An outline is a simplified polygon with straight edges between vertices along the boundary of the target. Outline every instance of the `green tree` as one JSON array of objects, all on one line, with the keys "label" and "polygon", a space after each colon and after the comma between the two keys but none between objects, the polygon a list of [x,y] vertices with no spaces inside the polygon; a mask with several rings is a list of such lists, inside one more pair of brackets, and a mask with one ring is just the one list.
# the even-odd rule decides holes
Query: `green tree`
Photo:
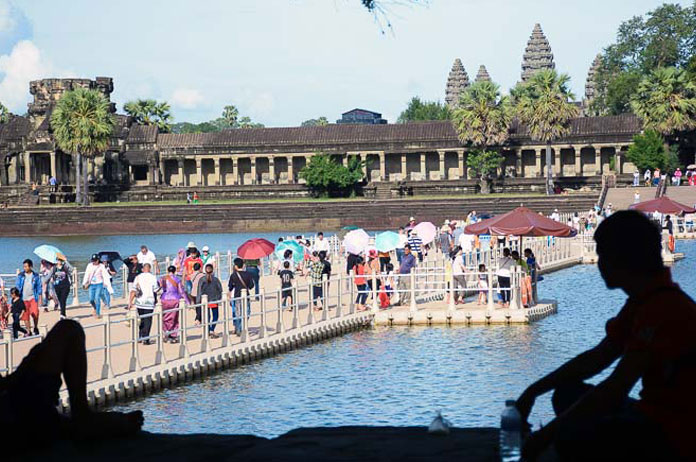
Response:
[{"label": "green tree", "polygon": [[641,134],[635,135],[633,139],[633,143],[629,148],[627,155],[627,159],[636,166],[637,169],[641,171],[658,168],[664,171],[673,171],[679,166],[679,162],[675,146],[667,149],[665,140],[659,132],[650,129]]},{"label": "green tree", "polygon": [[520,122],[526,126],[532,139],[546,144],[546,188],[547,194],[553,194],[553,188],[551,164],[551,145],[553,141],[567,135],[570,130],[570,121],[579,115],[578,107],[573,104],[574,96],[569,88],[570,77],[566,74],[559,74],[554,70],[543,70],[534,74],[531,79],[515,90],[515,111]]},{"label": "green tree", "polygon": [[239,119],[238,125],[233,128],[240,128],[244,129],[249,128],[263,128],[265,124],[254,122],[252,121],[250,117],[246,116],[244,116]]},{"label": "green tree", "polygon": [[409,102],[407,107],[399,116],[397,120],[398,123],[404,123],[416,121],[445,120],[450,120],[452,115],[450,109],[446,104],[442,104],[439,102],[423,101],[418,97],[413,97]]},{"label": "green tree", "polygon": [[5,123],[9,121],[11,114],[7,108],[4,104],[0,103],[0,123]]},{"label": "green tree", "polygon": [[316,119],[310,119],[306,120],[301,123],[301,126],[325,126],[329,125],[329,121],[328,120],[325,116],[322,116]]},{"label": "green tree", "polygon": [[100,91],[78,88],[64,93],[57,103],[52,113],[50,122],[57,145],[64,152],[76,155],[77,159],[76,166],[76,202],[85,205],[89,205],[89,198],[87,182],[87,170],[84,159],[92,157],[105,151],[108,147],[113,128],[114,122],[110,109],[110,103]]},{"label": "green tree", "polygon": [[238,109],[233,105],[226,105],[223,110],[222,117],[229,128],[230,127],[235,127],[237,123],[239,115]]},{"label": "green tree", "polygon": [[[626,83],[636,82],[634,78],[627,77],[625,73],[634,73],[640,76],[644,76],[660,67],[688,68],[692,59],[696,54],[696,2],[691,7],[674,4],[665,4],[648,13],[644,16],[636,16],[624,22],[619,26],[616,42],[605,49],[602,56],[602,64],[597,74],[597,95],[592,108],[603,114],[616,114],[617,109],[628,109],[632,92],[626,90]],[[618,78],[624,82],[615,82]]]},{"label": "green tree", "polygon": [[[480,153],[472,156],[480,160],[479,167],[473,169],[480,182],[481,192],[485,194],[490,192],[491,175],[500,165],[502,158],[497,152],[488,150],[494,146],[501,146],[508,138],[511,119],[510,101],[506,96],[502,96],[498,85],[488,81],[481,81],[473,84],[465,89],[461,94],[458,108],[453,111],[453,123],[460,140],[477,148]],[[471,153],[467,163],[471,165]]]},{"label": "green tree", "polygon": [[133,117],[136,123],[147,125],[153,125],[157,126],[159,131],[166,133],[171,132],[171,124],[172,118],[170,105],[166,102],[158,102],[153,99],[138,99],[136,100],[127,102],[124,106],[124,110],[129,116]]},{"label": "green tree", "polygon": [[669,68],[658,68],[640,82],[636,92],[631,100],[631,106],[635,114],[643,120],[645,128],[654,130],[666,136],[670,136],[678,132],[690,131],[696,129],[696,78],[685,70],[671,67]]},{"label": "green tree", "polygon": [[592,112],[597,115],[620,115],[631,111],[630,102],[632,96],[636,91],[642,77],[638,71],[625,71],[618,74],[614,77],[599,85],[604,85],[607,90],[592,101],[591,106]]},{"label": "green tree", "polygon": [[313,190],[315,195],[322,197],[337,196],[342,196],[354,194],[356,185],[363,179],[363,175],[362,168],[364,163],[357,157],[352,157],[349,161],[347,166],[337,162],[328,155],[319,153],[312,157],[310,161],[299,173],[299,177],[304,179],[309,187]]},{"label": "green tree", "polygon": [[[495,151],[483,150],[471,150],[467,156],[467,166],[470,171],[471,176],[477,178],[489,178],[496,173],[504,159],[502,155]],[[487,191],[483,191],[483,179],[482,182],[482,192],[489,192]]]}]

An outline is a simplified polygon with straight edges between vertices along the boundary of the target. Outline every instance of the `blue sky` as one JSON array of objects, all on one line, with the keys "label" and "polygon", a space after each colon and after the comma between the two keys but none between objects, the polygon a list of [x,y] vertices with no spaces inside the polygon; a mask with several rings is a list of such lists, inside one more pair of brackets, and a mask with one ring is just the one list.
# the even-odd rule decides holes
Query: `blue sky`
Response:
[{"label": "blue sky", "polygon": [[473,79],[480,64],[485,64],[494,81],[507,90],[519,79],[521,58],[535,22],[540,22],[551,44],[558,69],[571,75],[574,92],[582,97],[587,70],[595,55],[614,40],[618,25],[629,17],[647,12],[664,2],[657,0],[586,0],[582,1],[532,0],[429,0],[426,6],[410,6],[403,0],[386,0],[393,29],[385,32],[356,0],[94,0],[0,0],[0,100],[14,112],[25,113],[29,80],[48,77],[114,77],[114,99],[120,112],[124,102],[142,96],[170,101],[175,121],[204,121],[218,116],[226,104],[236,104],[241,113],[269,126],[291,126],[323,115],[333,121],[355,106],[377,111],[393,122],[412,96],[444,101],[445,82],[454,58],[459,57]]}]

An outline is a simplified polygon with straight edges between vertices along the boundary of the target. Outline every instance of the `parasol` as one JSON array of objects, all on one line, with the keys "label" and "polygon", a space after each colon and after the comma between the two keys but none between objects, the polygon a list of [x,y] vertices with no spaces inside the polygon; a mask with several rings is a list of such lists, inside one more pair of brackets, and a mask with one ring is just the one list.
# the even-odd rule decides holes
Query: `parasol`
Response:
[{"label": "parasol", "polygon": [[437,235],[438,229],[433,223],[429,222],[422,222],[413,227],[412,232],[416,231],[423,244],[428,244],[433,241]]},{"label": "parasol", "polygon": [[62,251],[56,247],[51,245],[44,244],[39,246],[34,249],[34,253],[40,258],[49,262],[55,264],[59,258],[67,262],[67,259]]},{"label": "parasol", "polygon": [[364,252],[367,247],[369,243],[369,236],[364,230],[360,229],[356,229],[351,231],[347,233],[343,241],[343,245],[346,251],[351,254],[358,255]]},{"label": "parasol", "polygon": [[251,260],[259,259],[268,256],[274,252],[275,246],[273,243],[265,239],[260,238],[256,238],[245,241],[237,250],[237,255],[241,258]]},{"label": "parasol", "polygon": [[663,196],[659,198],[630,205],[629,209],[645,212],[658,212],[664,214],[673,214],[678,215],[684,213],[696,213],[696,209],[693,208],[675,201],[666,196]]}]

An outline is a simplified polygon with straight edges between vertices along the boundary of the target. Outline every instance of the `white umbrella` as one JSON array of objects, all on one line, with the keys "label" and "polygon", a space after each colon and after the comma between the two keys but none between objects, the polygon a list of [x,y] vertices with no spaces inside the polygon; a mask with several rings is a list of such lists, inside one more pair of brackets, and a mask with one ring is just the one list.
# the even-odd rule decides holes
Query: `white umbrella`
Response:
[{"label": "white umbrella", "polygon": [[369,243],[370,236],[362,229],[357,229],[347,233],[343,241],[343,245],[346,251],[351,254],[358,255],[365,251]]}]

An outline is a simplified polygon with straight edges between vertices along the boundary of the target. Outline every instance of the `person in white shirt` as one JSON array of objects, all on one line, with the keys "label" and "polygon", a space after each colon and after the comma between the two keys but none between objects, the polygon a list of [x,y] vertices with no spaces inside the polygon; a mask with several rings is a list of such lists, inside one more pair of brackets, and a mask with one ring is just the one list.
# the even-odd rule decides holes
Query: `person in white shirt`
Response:
[{"label": "person in white shirt", "polygon": [[456,304],[465,303],[466,278],[465,274],[466,270],[461,246],[457,246],[452,252],[455,256],[452,265],[452,272],[454,283],[454,303]]},{"label": "person in white shirt", "polygon": [[146,264],[150,264],[151,268],[156,275],[158,271],[158,268],[156,256],[146,245],[142,245],[140,251],[137,255],[138,264],[139,263],[143,265]]},{"label": "person in white shirt", "polygon": [[462,233],[459,237],[457,244],[461,247],[463,253],[466,254],[471,252],[474,250],[475,236],[471,234]]},{"label": "person in white shirt", "polygon": [[110,295],[113,291],[110,280],[110,275],[106,267],[100,263],[99,255],[95,254],[91,258],[91,262],[87,265],[82,284],[84,289],[89,291],[89,300],[94,310],[94,314],[97,318],[101,318],[101,307],[102,291],[106,289]]},{"label": "person in white shirt", "polygon": [[637,189],[634,193],[634,196],[633,203],[636,204],[640,202],[640,194],[638,190]]},{"label": "person in white shirt", "polygon": [[408,242],[408,237],[405,231],[404,227],[400,227],[398,231],[398,239],[396,251],[397,256],[397,260],[400,264],[404,254],[404,247]]},{"label": "person in white shirt", "polygon": [[159,290],[157,278],[151,273],[152,267],[148,262],[143,265],[143,272],[136,277],[133,284],[133,290],[130,294],[129,303],[129,309],[136,308],[140,319],[139,332],[139,341],[147,345],[151,343],[149,339],[152,322],[152,317],[156,302],[156,295]]},{"label": "person in white shirt", "polygon": [[555,221],[560,222],[560,215],[558,211],[558,209],[554,209],[554,211],[550,216],[551,219]]},{"label": "person in white shirt", "polygon": [[323,232],[318,232],[313,247],[313,251],[318,253],[322,251],[326,253],[327,259],[330,254],[330,245],[328,240],[324,238]]},{"label": "person in white shirt", "polygon": [[511,273],[511,269],[514,265],[514,261],[511,257],[511,252],[509,248],[504,248],[503,252],[503,256],[499,263],[498,269],[496,273],[502,302],[501,303],[502,307],[508,307],[511,299],[510,283]]}]

